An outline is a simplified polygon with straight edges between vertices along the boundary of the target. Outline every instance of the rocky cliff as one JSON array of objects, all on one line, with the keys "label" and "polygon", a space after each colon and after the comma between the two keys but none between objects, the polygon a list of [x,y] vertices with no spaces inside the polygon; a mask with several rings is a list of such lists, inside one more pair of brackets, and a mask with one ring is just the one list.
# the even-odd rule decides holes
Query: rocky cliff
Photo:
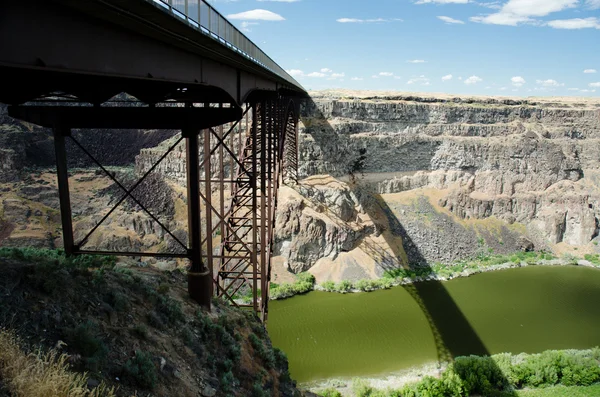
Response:
[{"label": "rocky cliff", "polygon": [[[503,99],[367,95],[359,93],[315,92],[304,108],[300,133],[300,174],[305,177],[326,174],[338,177],[337,182],[329,185],[329,196],[344,197],[345,190],[362,192],[351,208],[380,227],[373,227],[373,237],[383,229],[393,237],[401,239],[402,253],[394,256],[412,263],[450,262],[487,251],[506,252],[526,248],[548,249],[560,252],[572,250],[595,251],[599,230],[600,112],[600,101],[560,99]],[[305,207],[298,219],[308,221],[311,211],[320,206],[331,209],[331,200],[319,199],[317,205],[305,188],[311,177],[296,188],[300,200],[305,203],[279,207],[282,224],[289,225],[278,230],[280,252],[291,269],[303,269],[319,263],[311,258],[320,256],[334,262],[363,243],[350,233],[316,233],[310,228],[296,233],[285,220]],[[331,224],[346,223],[356,215],[341,217],[328,217]],[[319,246],[310,237],[316,234],[325,236]],[[302,255],[287,248],[301,246]],[[360,200],[366,200],[377,205],[366,205]]]}]

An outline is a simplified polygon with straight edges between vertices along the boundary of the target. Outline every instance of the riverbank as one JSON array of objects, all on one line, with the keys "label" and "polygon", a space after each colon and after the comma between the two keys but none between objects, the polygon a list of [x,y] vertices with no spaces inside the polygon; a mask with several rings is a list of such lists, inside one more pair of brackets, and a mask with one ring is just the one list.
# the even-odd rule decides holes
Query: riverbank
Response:
[{"label": "riverbank", "polygon": [[600,269],[600,254],[587,254],[582,259],[567,254],[561,258],[555,257],[551,254],[543,252],[519,252],[512,255],[493,255],[481,256],[475,259],[467,261],[462,261],[452,265],[445,265],[438,263],[428,266],[416,266],[408,268],[400,268],[388,271],[379,279],[363,279],[355,281],[344,280],[338,283],[327,281],[316,285],[314,277],[309,273],[300,273],[296,282],[292,283],[271,284],[270,296],[272,300],[284,299],[313,290],[340,293],[349,293],[370,292],[425,281],[447,281],[458,278],[463,278],[482,273],[530,266],[582,266]]},{"label": "riverbank", "polygon": [[377,378],[332,379],[325,382],[301,385],[319,395],[330,397],[349,396],[404,396],[425,395],[436,396],[459,395],[513,395],[517,391],[525,391],[525,396],[530,390],[560,386],[591,386],[600,381],[600,348],[583,350],[551,350],[538,354],[516,354],[504,353],[485,357],[473,356],[456,358],[453,362],[444,364],[442,367],[432,364]]}]

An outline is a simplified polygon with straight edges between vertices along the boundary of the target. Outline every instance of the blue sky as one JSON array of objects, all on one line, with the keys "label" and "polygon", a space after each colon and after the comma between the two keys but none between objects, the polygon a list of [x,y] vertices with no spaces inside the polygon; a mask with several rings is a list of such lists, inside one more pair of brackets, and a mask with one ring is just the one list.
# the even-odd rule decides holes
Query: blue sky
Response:
[{"label": "blue sky", "polygon": [[308,89],[340,88],[492,95],[567,95],[600,96],[600,0],[285,0],[212,0],[212,4],[286,70]]}]

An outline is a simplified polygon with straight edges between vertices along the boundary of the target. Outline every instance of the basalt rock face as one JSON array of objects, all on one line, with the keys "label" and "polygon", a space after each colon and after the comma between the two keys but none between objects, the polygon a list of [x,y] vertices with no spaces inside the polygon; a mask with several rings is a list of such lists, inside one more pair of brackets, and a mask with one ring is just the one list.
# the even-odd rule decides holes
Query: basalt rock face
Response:
[{"label": "basalt rock face", "polygon": [[[54,149],[52,131],[35,125],[11,118],[8,114],[6,105],[0,104],[0,183],[18,180],[24,168],[47,168],[55,166]],[[87,130],[73,130],[73,137],[97,160],[105,166],[132,166],[135,162],[135,158],[142,149],[156,146],[174,135],[176,131],[166,130],[124,130],[91,129]],[[68,139],[66,142],[68,155],[67,157],[69,168],[98,168],[94,161],[72,141]]]},{"label": "basalt rock face", "polygon": [[[600,153],[600,148],[584,144],[600,139],[600,110],[592,108],[582,110],[573,108],[557,109],[543,107],[447,103],[426,103],[396,100],[344,100],[315,98],[304,107],[300,151],[302,160],[301,173],[305,175],[323,174],[342,175],[350,171],[361,156],[365,156],[363,172],[394,172],[443,169],[448,170],[482,170],[495,168],[499,162],[507,161],[517,172],[525,168],[514,168],[520,162],[543,161],[558,151],[564,151],[560,158],[577,160],[573,166],[598,168],[594,163]],[[534,141],[518,153],[508,155],[480,152],[508,144],[517,137]],[[562,165],[552,160],[548,167],[552,169]],[[535,171],[540,166],[529,166]],[[568,169],[569,163],[561,166]]]},{"label": "basalt rock face", "polygon": [[[475,233],[498,252],[530,246],[530,239],[539,248],[552,249],[555,244],[593,247],[591,243],[599,234],[600,200],[600,102],[573,101],[489,100],[442,99],[411,97],[391,97],[343,99],[339,96],[321,97],[318,93],[304,106],[300,131],[300,172],[302,176],[325,174],[349,178],[352,183],[367,186],[373,195],[387,201],[390,208],[395,208],[388,200],[404,200],[412,194],[428,196],[434,206],[429,211],[445,212],[458,222],[495,220],[512,230],[509,234],[505,229],[500,246],[481,232]],[[418,236],[427,235],[404,208],[396,215],[401,224],[404,210],[406,240],[413,240],[425,262],[455,260],[463,254],[473,254],[467,249],[473,238],[458,238],[466,250],[449,256],[450,246],[437,253],[425,246]],[[415,213],[427,213],[422,201]],[[443,237],[452,243],[455,231]],[[514,233],[519,228],[521,237]]]}]

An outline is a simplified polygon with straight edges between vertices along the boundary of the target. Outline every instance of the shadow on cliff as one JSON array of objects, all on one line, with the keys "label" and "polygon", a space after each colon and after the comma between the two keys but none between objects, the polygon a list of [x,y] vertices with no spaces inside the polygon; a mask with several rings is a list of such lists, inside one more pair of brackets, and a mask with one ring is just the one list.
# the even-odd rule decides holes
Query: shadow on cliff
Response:
[{"label": "shadow on cliff", "polygon": [[[441,281],[431,280],[402,286],[412,297],[421,309],[429,324],[436,347],[439,361],[444,362],[458,356],[476,355],[489,357],[490,353],[479,336],[445,287]],[[382,260],[381,264],[385,270],[392,270],[404,265],[407,256],[409,265],[410,270],[416,271],[420,274],[429,274],[433,272],[426,259],[392,210],[378,193],[361,188],[353,176],[359,174],[369,154],[364,150],[358,150],[348,170],[339,170],[352,176],[350,186],[363,205],[364,210],[373,220],[380,219],[383,213],[386,225],[382,225],[385,230],[381,233],[390,249],[373,244],[367,244],[367,251],[372,250],[369,253]],[[302,117],[318,119],[318,123],[308,123],[312,126],[306,129],[306,133],[310,134],[319,148],[326,140],[329,147],[335,147],[340,138],[313,101],[309,99],[305,107],[310,113],[303,113]],[[398,237],[402,242],[402,248],[398,244]],[[389,257],[391,251],[394,257]]]}]

